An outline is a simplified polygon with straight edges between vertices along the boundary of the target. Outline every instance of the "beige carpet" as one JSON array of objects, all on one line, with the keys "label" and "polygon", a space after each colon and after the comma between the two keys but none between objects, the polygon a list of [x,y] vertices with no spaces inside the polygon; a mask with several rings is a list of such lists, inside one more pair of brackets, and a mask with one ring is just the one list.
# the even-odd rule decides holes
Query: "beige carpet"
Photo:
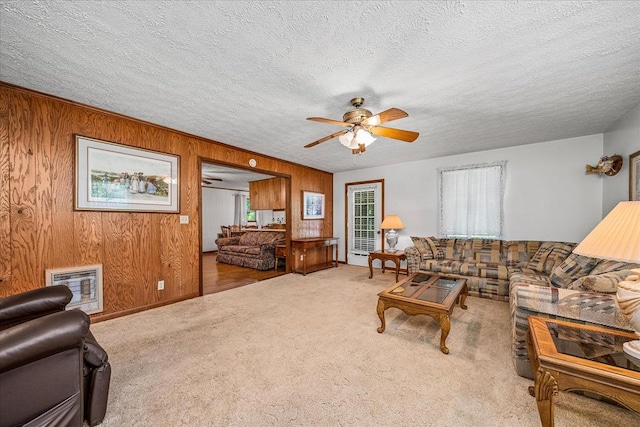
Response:
[{"label": "beige carpet", "polygon": [[[428,316],[409,317],[395,308],[387,311],[387,330],[379,335],[376,330],[380,323],[376,313],[377,293],[395,282],[393,274],[376,272],[370,281],[367,268],[344,266],[303,276],[292,274],[93,325],[91,329],[109,354],[113,370],[107,414],[103,426],[515,426],[540,426],[535,400],[526,393],[532,381],[516,376],[510,354],[508,303],[468,297],[466,311],[456,307],[451,318],[451,333],[446,341],[451,353],[445,356],[439,349],[440,326]],[[556,426],[640,426],[640,417],[624,409],[573,394],[561,393],[556,404]]]}]

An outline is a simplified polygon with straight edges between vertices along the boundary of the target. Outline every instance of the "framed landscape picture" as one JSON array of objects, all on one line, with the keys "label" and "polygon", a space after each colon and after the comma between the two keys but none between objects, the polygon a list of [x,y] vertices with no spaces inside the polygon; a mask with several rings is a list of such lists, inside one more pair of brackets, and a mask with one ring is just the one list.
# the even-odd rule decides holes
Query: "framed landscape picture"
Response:
[{"label": "framed landscape picture", "polygon": [[76,135],[75,192],[75,210],[125,211],[132,212],[156,212],[179,213],[179,156],[162,153],[94,139]]},{"label": "framed landscape picture", "polygon": [[629,194],[629,200],[634,201],[640,201],[640,150],[630,155],[629,163],[630,167]]},{"label": "framed landscape picture", "polygon": [[303,220],[308,219],[323,219],[325,207],[324,206],[324,194],[306,191],[303,191],[303,198],[302,196],[303,204]]}]

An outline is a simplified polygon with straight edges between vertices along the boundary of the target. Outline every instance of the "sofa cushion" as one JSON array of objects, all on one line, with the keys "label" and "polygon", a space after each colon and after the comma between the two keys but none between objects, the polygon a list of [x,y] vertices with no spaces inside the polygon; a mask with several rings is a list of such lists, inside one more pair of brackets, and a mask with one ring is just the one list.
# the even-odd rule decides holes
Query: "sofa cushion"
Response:
[{"label": "sofa cushion", "polygon": [[549,278],[552,286],[560,288],[566,288],[574,281],[590,273],[598,262],[599,259],[584,256],[572,253],[558,266],[553,270]]},{"label": "sofa cushion", "polygon": [[461,275],[477,277],[507,280],[508,278],[508,272],[506,266],[501,264],[495,263],[466,262],[461,264],[460,265],[459,272]]},{"label": "sofa cushion", "polygon": [[505,249],[505,254],[507,265],[507,267],[525,267],[529,261],[538,250],[542,242],[538,241],[510,241],[504,243]]},{"label": "sofa cushion", "polygon": [[603,273],[606,273],[619,270],[626,270],[640,268],[640,264],[628,263],[619,261],[609,260],[600,260],[593,269],[590,273],[590,275],[599,275]]},{"label": "sofa cushion", "polygon": [[635,273],[631,270],[618,270],[598,275],[590,275],[582,277],[572,283],[568,287],[568,289],[584,291],[588,291],[602,293],[616,293],[618,283],[625,280],[629,276]]},{"label": "sofa cushion", "polygon": [[550,284],[548,275],[536,271],[529,268],[513,267],[509,269],[509,275],[510,289],[512,289],[518,285],[531,285],[543,287],[549,287]]},{"label": "sofa cushion", "polygon": [[502,240],[497,240],[473,239],[472,244],[472,256],[474,261],[485,263],[500,263],[503,261],[502,252]]},{"label": "sofa cushion", "polygon": [[527,267],[535,271],[548,274],[551,274],[554,268],[567,258],[575,246],[573,243],[555,242],[545,242],[540,245],[538,250],[527,264]]},{"label": "sofa cushion", "polygon": [[441,260],[428,259],[420,263],[420,269],[430,272],[446,274],[459,274],[461,266],[465,263],[455,260],[451,260],[447,259]]},{"label": "sofa cushion", "polygon": [[436,249],[434,242],[430,238],[426,237],[416,237],[412,236],[411,239],[417,249],[420,253],[422,260],[430,259],[434,259],[437,252],[437,247]]},{"label": "sofa cushion", "polygon": [[274,243],[285,238],[284,234],[280,232],[262,231],[258,231],[254,232],[250,231],[244,233],[239,239],[238,245],[245,246],[254,246],[263,244],[268,243]]}]

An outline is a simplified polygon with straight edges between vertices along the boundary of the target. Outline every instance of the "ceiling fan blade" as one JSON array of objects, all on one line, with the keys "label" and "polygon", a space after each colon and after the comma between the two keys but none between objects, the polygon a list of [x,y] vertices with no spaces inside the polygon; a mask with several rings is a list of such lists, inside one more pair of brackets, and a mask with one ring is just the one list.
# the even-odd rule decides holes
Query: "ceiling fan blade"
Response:
[{"label": "ceiling fan blade", "polygon": [[400,140],[407,142],[411,142],[415,141],[420,134],[416,132],[384,127],[373,126],[368,130],[371,134],[384,137]]},{"label": "ceiling fan blade", "polygon": [[342,130],[327,136],[309,144],[305,145],[304,148],[310,148],[321,143],[341,135],[347,132],[347,130]]},{"label": "ceiling fan blade", "polygon": [[308,120],[320,122],[332,124],[342,126],[348,127],[353,126],[353,124],[334,120],[317,117],[310,117],[306,119]]},{"label": "ceiling fan blade", "polygon": [[408,117],[408,114],[404,111],[397,108],[391,108],[369,118],[362,121],[362,124],[370,126],[376,126],[380,124],[399,119],[403,118]]}]

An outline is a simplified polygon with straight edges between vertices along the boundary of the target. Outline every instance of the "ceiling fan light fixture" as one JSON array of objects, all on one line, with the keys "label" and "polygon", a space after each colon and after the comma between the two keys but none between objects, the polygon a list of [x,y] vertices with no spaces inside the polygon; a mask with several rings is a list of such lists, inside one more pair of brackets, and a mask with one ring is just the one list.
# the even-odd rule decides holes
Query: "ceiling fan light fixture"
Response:
[{"label": "ceiling fan light fixture", "polygon": [[355,140],[360,144],[367,146],[376,140],[370,133],[365,130],[361,128],[359,128],[355,136]]},{"label": "ceiling fan light fixture", "polygon": [[338,137],[341,144],[345,146],[346,147],[350,147],[351,143],[354,138],[354,133],[351,131],[349,131]]}]

